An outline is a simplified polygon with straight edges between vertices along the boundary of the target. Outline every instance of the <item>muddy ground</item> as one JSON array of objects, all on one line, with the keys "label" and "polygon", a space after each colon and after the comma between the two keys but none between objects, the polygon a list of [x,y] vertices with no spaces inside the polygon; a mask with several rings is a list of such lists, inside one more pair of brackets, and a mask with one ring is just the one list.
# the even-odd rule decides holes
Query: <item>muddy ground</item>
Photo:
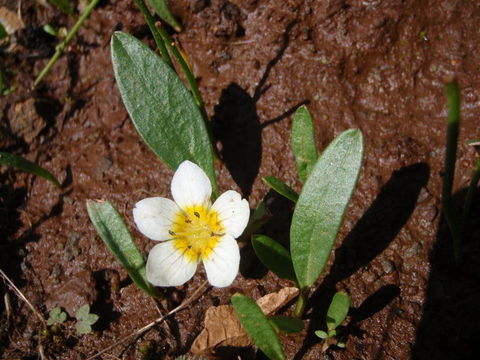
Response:
[{"label": "muddy ground", "polygon": [[[217,164],[220,188],[240,190],[253,208],[265,197],[274,217],[262,231],[285,243],[292,206],[270,192],[260,177],[271,174],[300,189],[289,141],[292,112],[301,104],[307,104],[314,117],[317,145],[321,150],[338,134],[348,128],[360,128],[365,137],[365,157],[360,179],[342,226],[336,249],[324,278],[320,280],[308,303],[305,330],[300,334],[281,337],[288,359],[474,359],[480,331],[480,246],[479,205],[475,205],[465,231],[464,258],[460,267],[454,267],[451,240],[441,213],[440,199],[445,142],[445,80],[457,78],[462,92],[462,123],[455,185],[457,201],[461,204],[476,155],[464,140],[480,138],[480,62],[479,39],[480,8],[477,1],[428,0],[343,1],[183,0],[169,2],[185,29],[175,37],[190,59],[206,104],[222,159]],[[84,359],[158,317],[155,303],[134,286],[94,231],[85,210],[85,199],[110,199],[126,219],[140,249],[146,253],[154,244],[136,231],[131,218],[134,202],[149,196],[168,196],[172,172],[141,142],[121,102],[112,71],[109,44],[113,31],[127,31],[153,46],[149,31],[132,0],[102,1],[42,85],[32,90],[33,81],[54,51],[56,40],[42,31],[43,24],[72,27],[75,19],[37,2],[21,2],[22,26],[1,49],[0,59],[7,86],[15,86],[14,92],[0,99],[0,149],[28,157],[53,172],[63,183],[62,191],[41,179],[2,167],[0,175],[0,265],[43,316],[55,305],[73,312],[87,302],[101,318],[90,335],[77,336],[72,318],[63,324],[61,336],[39,340],[40,322],[26,305],[6,286],[2,286],[0,350],[4,359],[38,359],[40,341],[46,358]],[[241,292],[256,299],[289,284],[264,269],[254,255],[248,240],[243,238],[241,272],[231,287],[207,290],[197,302],[142,337],[113,349],[104,359],[139,359],[146,344],[154,344],[157,359],[171,359],[188,352],[196,335],[202,330],[205,310],[212,305],[228,304],[232,293]],[[352,308],[346,327],[348,338],[345,349],[334,348],[323,354],[313,331],[322,328],[329,299],[340,288],[352,296]],[[186,286],[168,290],[166,307],[174,308],[206,279],[202,270]],[[16,12],[20,2],[1,0],[0,5]],[[252,349],[244,351],[241,358],[263,358]]]}]

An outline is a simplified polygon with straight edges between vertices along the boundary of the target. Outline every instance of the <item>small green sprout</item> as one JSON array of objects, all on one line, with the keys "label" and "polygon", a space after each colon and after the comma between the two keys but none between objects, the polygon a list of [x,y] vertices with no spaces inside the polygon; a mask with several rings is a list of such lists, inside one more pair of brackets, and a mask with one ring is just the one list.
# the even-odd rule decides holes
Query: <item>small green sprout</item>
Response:
[{"label": "small green sprout", "polygon": [[90,312],[90,306],[87,304],[81,307],[76,313],[76,317],[77,321],[76,325],[76,329],[79,334],[87,334],[92,332],[92,325],[96,323],[99,317],[99,316]]},{"label": "small green sprout", "polygon": [[428,41],[429,39],[427,35],[427,32],[425,31],[421,31],[419,34],[419,40],[422,41]]},{"label": "small green sprout", "polygon": [[67,318],[67,314],[65,312],[64,313],[60,307],[54,307],[49,313],[49,317],[47,320],[47,326],[51,326],[55,324],[60,324],[64,322]]},{"label": "small green sprout", "polygon": [[327,312],[327,316],[326,323],[327,331],[319,330],[315,331],[315,335],[324,340],[324,343],[321,350],[326,351],[331,345],[335,345],[340,348],[345,348],[345,341],[340,341],[340,337],[337,331],[338,326],[344,321],[348,313],[350,306],[350,298],[347,293],[341,292],[337,292],[332,299],[331,303]]},{"label": "small green sprout", "polygon": [[[453,204],[453,195],[452,191],[454,179],[460,121],[460,91],[457,82],[446,83],[447,110],[448,108],[447,121],[447,131],[445,165],[445,172],[443,180],[442,199],[442,207],[443,213],[449,227],[453,242],[454,254],[454,259],[457,266],[460,266],[462,262],[462,240],[465,223],[468,218],[470,209],[477,186],[480,179],[480,159],[477,158],[463,207],[461,212],[456,209]],[[467,143],[475,148],[478,153],[480,141],[476,140],[470,140]]]}]

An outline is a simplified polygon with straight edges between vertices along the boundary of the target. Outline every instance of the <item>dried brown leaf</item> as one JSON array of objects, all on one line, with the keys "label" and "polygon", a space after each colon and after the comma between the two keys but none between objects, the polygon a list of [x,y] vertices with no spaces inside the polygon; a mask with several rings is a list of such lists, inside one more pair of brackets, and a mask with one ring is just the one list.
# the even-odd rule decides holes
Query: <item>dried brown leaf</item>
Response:
[{"label": "dried brown leaf", "polygon": [[[239,321],[232,306],[228,305],[207,308],[205,319],[205,326],[201,333],[197,336],[190,349],[192,353],[210,356],[231,356],[234,348],[245,347],[252,345],[252,341]],[[279,292],[268,294],[256,301],[266,316],[270,316],[276,312],[297,296],[299,292],[298,288],[290,287],[281,289]]]}]

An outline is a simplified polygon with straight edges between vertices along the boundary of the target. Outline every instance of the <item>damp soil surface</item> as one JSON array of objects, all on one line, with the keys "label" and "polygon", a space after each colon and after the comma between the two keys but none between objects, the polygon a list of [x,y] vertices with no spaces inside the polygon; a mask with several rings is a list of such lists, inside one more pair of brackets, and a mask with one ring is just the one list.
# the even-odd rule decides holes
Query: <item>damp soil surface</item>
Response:
[{"label": "damp soil surface", "polygon": [[[455,186],[455,201],[461,206],[477,154],[464,141],[480,137],[480,32],[480,8],[477,1],[427,0],[329,0],[321,1],[213,0],[169,1],[184,30],[174,36],[192,65],[207,107],[219,155],[216,165],[220,188],[240,191],[254,209],[263,198],[273,216],[261,231],[286,244],[293,205],[270,191],[260,178],[272,174],[300,190],[289,138],[293,111],[305,103],[313,114],[317,145],[321,151],[336,135],[349,128],[360,128],[365,138],[365,157],[359,181],[346,215],[328,268],[312,292],[305,315],[305,329],[299,334],[281,336],[287,359],[475,359],[480,331],[480,231],[478,197],[465,228],[462,264],[454,266],[451,239],[441,212],[440,199],[445,151],[446,106],[443,83],[456,77],[462,92],[462,118]],[[28,306],[6,285],[1,286],[0,354],[4,359],[85,359],[159,317],[156,303],[135,287],[96,234],[88,218],[85,206],[86,199],[110,199],[123,215],[141,251],[147,254],[153,243],[136,231],[131,212],[135,202],[150,196],[169,197],[172,172],[142,143],[123,105],[113,76],[109,44],[113,31],[125,31],[154,46],[147,27],[133,0],[102,1],[40,87],[33,88],[33,81],[54,51],[57,40],[41,30],[44,24],[72,27],[75,19],[39,2],[0,0],[0,6],[21,19],[17,29],[1,47],[0,62],[6,87],[15,86],[14,91],[0,99],[0,150],[22,155],[52,171],[64,185],[61,190],[40,178],[2,167],[0,174],[0,266],[44,318],[54,306],[61,306],[70,314],[57,335],[41,336],[41,323]],[[238,291],[256,299],[290,284],[267,271],[255,257],[248,239],[240,239],[242,256],[240,273],[230,288],[207,288],[199,299],[165,323],[107,352],[102,359],[141,359],[148,347],[153,358],[170,359],[189,352],[190,346],[203,327],[204,314],[208,307],[229,303],[230,296]],[[314,331],[324,327],[326,309],[334,291],[342,289],[352,296],[352,308],[345,324],[346,348],[323,351]],[[163,309],[172,309],[195,291],[206,278],[202,269],[184,286],[167,290]],[[75,310],[87,303],[100,318],[91,334],[77,335],[74,325]],[[264,358],[253,347],[239,353],[243,359]],[[290,315],[291,305],[280,311]]]}]

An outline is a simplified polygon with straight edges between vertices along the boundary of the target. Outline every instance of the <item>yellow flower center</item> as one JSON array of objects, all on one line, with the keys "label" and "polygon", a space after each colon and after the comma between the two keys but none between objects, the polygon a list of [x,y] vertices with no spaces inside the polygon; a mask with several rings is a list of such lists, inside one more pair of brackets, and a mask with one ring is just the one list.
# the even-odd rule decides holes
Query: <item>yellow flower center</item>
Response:
[{"label": "yellow flower center", "polygon": [[205,260],[212,254],[213,250],[218,243],[220,239],[224,234],[224,229],[219,219],[216,211],[203,206],[191,206],[176,214],[172,227],[169,232],[173,239],[175,248],[183,253],[190,262],[198,262],[200,259]]}]

